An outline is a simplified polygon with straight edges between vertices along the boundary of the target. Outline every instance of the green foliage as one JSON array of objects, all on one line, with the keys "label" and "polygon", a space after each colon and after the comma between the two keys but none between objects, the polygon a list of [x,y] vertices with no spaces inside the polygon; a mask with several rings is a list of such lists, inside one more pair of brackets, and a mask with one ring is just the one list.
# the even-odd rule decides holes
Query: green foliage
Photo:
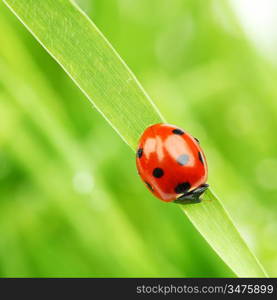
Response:
[{"label": "green foliage", "polygon": [[[0,51],[2,60],[0,78],[4,88],[2,98],[11,99],[14,105],[4,100],[1,104],[5,128],[15,127],[7,135],[5,130],[0,132],[7,149],[6,153],[18,162],[36,189],[24,184],[24,191],[15,196],[22,200],[14,205],[32,218],[31,224],[24,232],[23,246],[10,246],[13,250],[27,248],[30,253],[25,255],[35,260],[41,275],[56,275],[59,269],[54,258],[50,254],[45,261],[33,251],[50,246],[59,257],[65,253],[66,239],[59,245],[60,249],[55,248],[54,229],[44,234],[45,240],[50,239],[52,247],[43,241],[37,241],[33,238],[40,232],[36,225],[37,210],[44,213],[43,205],[47,204],[48,214],[57,209],[57,220],[64,220],[63,229],[74,227],[71,239],[76,235],[75,247],[81,248],[66,253],[68,261],[74,260],[76,275],[107,276],[218,276],[231,273],[214,255],[174,207],[160,203],[142,191],[143,187],[134,181],[135,172],[128,173],[133,158],[112,135],[92,110],[75,99],[82,96],[68,83],[54,87],[48,83],[47,73],[52,75],[54,70],[44,70],[45,76],[38,69],[10,24],[3,19],[5,29],[8,33],[4,47]],[[57,61],[124,140],[134,149],[140,134],[150,124],[163,121],[159,113],[126,65],[92,22],[70,1],[59,0],[31,1],[6,0],[7,4],[44,47]],[[195,40],[190,41],[192,50],[185,54],[191,59],[185,66],[188,70],[195,64],[190,72],[179,74],[178,65],[178,52],[163,58],[161,63],[168,72],[168,76],[147,68],[148,61],[156,61],[146,55],[141,62],[132,56],[136,47],[131,43],[122,48],[129,52],[130,65],[137,63],[137,69],[148,70],[145,74],[145,82],[160,101],[159,106],[172,119],[182,120],[185,116],[187,126],[192,131],[201,133],[201,126],[193,126],[199,117],[199,123],[211,130],[210,137],[219,142],[224,132],[210,121],[217,113],[201,102],[204,97],[216,97],[210,101],[215,111],[223,109],[216,95],[230,90],[232,81],[227,69],[232,67],[228,53],[224,53],[226,60],[207,61],[212,51],[200,52],[206,37],[199,37]],[[216,252],[237,276],[265,276],[263,269],[248,248],[213,192],[207,191],[202,204],[191,206],[180,206],[191,221]],[[217,167],[223,190],[230,182],[247,193],[244,187],[228,168],[228,155],[221,172],[218,152],[210,150],[211,181],[217,186],[213,176]],[[22,269],[7,264],[5,274],[33,274],[17,253],[17,259],[22,265]],[[16,223],[11,226],[3,220],[4,224],[8,227],[12,241],[20,241]],[[171,37],[177,34],[172,28],[173,32],[165,33],[159,44],[158,56],[165,52],[167,45],[163,40],[167,34]],[[98,188],[91,192],[92,186],[88,183],[80,191],[78,181],[94,180]],[[71,120],[82,123],[78,129],[79,141],[75,139],[74,125],[69,125]],[[180,87],[178,95],[178,85],[186,90],[187,101],[183,103]],[[213,31],[214,40],[227,33]],[[18,226],[26,220],[23,213],[18,216]],[[43,192],[38,205],[32,204],[40,192]],[[32,199],[26,208],[22,210],[22,201]],[[100,12],[107,3],[97,1]],[[204,141],[208,149],[214,148],[209,140]],[[45,66],[52,63],[47,57],[43,56]],[[84,266],[92,260],[93,271]],[[180,8],[176,2],[173,10],[177,15]],[[78,192],[72,191],[71,176]],[[224,142],[216,147],[224,153]],[[5,210],[1,213],[8,219],[9,213]],[[140,39],[140,35],[133,32],[131,36]],[[108,24],[111,20],[104,20],[98,24]],[[49,158],[50,152],[55,159],[50,163]],[[69,105],[68,112],[63,110],[65,105]],[[67,103],[64,98],[77,103]],[[16,50],[10,51],[11,43]],[[18,53],[19,57],[15,58],[13,53]],[[165,97],[177,99],[168,101]],[[79,199],[86,199],[80,205]],[[107,160],[102,162],[104,153]],[[167,13],[161,9],[160,15]],[[13,140],[16,131],[18,138]],[[95,200],[89,203],[90,196]],[[5,191],[7,200],[10,195]],[[138,24],[142,20],[137,16]],[[93,147],[89,146],[93,138]],[[193,113],[197,107],[198,114]],[[109,139],[101,137],[108,135]]]}]

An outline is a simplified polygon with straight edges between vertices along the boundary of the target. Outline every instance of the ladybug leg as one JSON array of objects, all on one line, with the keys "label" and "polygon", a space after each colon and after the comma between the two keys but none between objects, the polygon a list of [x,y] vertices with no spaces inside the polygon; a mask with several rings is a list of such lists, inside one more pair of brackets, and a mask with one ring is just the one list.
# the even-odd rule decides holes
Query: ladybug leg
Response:
[{"label": "ladybug leg", "polygon": [[205,191],[209,186],[208,184],[203,184],[197,188],[187,193],[186,193],[179,197],[175,200],[174,201],[175,203],[186,204],[193,204],[200,203],[201,201],[200,197]]}]

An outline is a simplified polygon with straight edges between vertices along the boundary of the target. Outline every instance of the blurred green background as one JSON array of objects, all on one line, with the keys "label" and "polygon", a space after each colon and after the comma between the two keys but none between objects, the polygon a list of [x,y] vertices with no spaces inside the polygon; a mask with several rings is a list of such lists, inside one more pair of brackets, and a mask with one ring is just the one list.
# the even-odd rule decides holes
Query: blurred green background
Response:
[{"label": "blurred green background", "polygon": [[[0,276],[75,276],[127,277],[144,276],[207,277],[235,276],[232,272],[217,256],[190,223],[177,206],[158,201],[145,188],[136,173],[134,154],[92,106],[55,62],[1,2],[0,7]],[[209,183],[222,200],[249,245],[271,276],[277,276],[277,141],[276,137],[277,119],[277,57],[274,53],[274,45],[255,39],[258,35],[237,8],[239,2],[191,0],[78,0],[79,4],[100,28],[134,72],[168,121],[184,128],[200,139],[209,163]],[[272,26],[271,35],[276,34]]]}]

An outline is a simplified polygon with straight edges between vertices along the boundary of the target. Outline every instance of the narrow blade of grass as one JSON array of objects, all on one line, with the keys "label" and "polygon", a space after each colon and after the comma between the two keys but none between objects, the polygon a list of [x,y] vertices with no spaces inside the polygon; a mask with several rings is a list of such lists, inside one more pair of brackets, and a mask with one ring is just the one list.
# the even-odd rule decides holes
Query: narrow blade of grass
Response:
[{"label": "narrow blade of grass", "polygon": [[[163,122],[164,120],[130,70],[102,34],[92,22],[73,2],[66,0],[46,0],[42,1],[32,0],[4,0],[7,5],[49,53],[61,66],[99,111],[130,147],[134,150],[140,135],[149,124]],[[244,241],[217,197],[209,190],[204,196],[202,204],[181,206],[181,208],[210,245],[238,277],[262,277],[266,276],[262,267]]]}]

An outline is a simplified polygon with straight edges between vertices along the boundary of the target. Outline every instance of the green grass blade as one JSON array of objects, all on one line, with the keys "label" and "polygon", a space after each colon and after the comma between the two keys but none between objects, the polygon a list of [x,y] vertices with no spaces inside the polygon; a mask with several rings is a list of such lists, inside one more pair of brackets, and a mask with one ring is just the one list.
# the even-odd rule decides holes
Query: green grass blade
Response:
[{"label": "green grass blade", "polygon": [[[86,15],[71,1],[58,0],[40,1],[25,0],[23,1],[9,1],[5,2],[14,12],[21,21],[38,40],[42,45],[56,60],[104,117],[130,146],[135,147],[142,128],[144,128],[151,123],[156,123],[161,121],[161,117],[133,74],[102,34]],[[143,111],[143,117],[138,118],[133,115]]]},{"label": "green grass blade", "polygon": [[[42,45],[56,60],[104,117],[132,149],[135,150],[138,138],[145,128],[150,124],[161,122],[164,120],[130,70],[102,34],[92,22],[73,2],[66,0],[46,0],[42,1],[32,0],[4,0],[7,5]],[[205,195],[202,204],[181,206],[181,208],[210,245],[238,277],[262,277],[266,276],[263,268],[249,249],[217,197],[209,190]]]},{"label": "green grass blade", "polygon": [[239,277],[267,277],[267,276],[263,268],[257,259],[251,251],[237,230],[231,219],[219,200],[213,192],[210,189],[204,194],[202,203],[199,205],[180,205],[181,208],[201,234],[216,252],[234,272]]}]

